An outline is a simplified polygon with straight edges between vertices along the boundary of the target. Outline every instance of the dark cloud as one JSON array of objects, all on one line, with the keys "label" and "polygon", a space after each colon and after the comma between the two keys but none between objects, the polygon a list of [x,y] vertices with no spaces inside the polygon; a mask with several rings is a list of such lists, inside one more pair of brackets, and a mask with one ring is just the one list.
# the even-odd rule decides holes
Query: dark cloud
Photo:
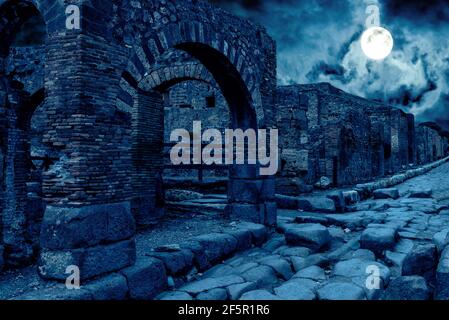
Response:
[{"label": "dark cloud", "polygon": [[[245,2],[244,1],[215,1],[230,10],[264,25],[278,43],[278,76],[280,84],[307,83],[326,81],[348,92],[394,105],[414,113],[420,121],[438,120],[443,123],[449,118],[449,0],[341,0],[337,1],[323,0],[288,0],[280,1],[270,0]],[[366,7],[371,4],[378,4],[381,14],[381,24],[392,32],[395,42],[395,48],[391,56],[381,62],[374,62],[367,59],[360,48],[359,39],[365,27]]]}]

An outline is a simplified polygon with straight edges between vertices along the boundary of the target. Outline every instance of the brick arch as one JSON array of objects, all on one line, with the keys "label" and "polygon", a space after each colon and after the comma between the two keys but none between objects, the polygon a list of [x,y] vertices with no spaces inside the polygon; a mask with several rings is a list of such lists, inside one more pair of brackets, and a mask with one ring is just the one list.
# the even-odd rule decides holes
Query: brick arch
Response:
[{"label": "brick arch", "polygon": [[[144,87],[152,84],[148,77],[151,72],[151,68],[167,51],[175,49],[182,50],[188,53],[196,59],[212,74],[222,91],[226,91],[217,75],[220,73],[210,69],[213,64],[205,61],[207,55],[223,60],[217,64],[226,63],[227,72],[234,75],[235,81],[239,83],[241,90],[249,105],[247,112],[254,113],[256,127],[265,127],[265,118],[260,90],[260,84],[261,80],[254,62],[245,50],[238,45],[235,45],[222,34],[213,30],[209,24],[196,21],[188,21],[168,24],[156,32],[152,32],[148,37],[143,37],[133,47],[126,70],[140,83],[144,81],[148,82]],[[235,105],[237,103],[228,101],[229,106]],[[199,56],[197,52],[201,52],[204,56]],[[231,95],[223,92],[225,97]]]},{"label": "brick arch", "polygon": [[[248,129],[265,128],[265,122],[260,89],[262,82],[256,69],[249,67],[255,64],[249,55],[240,47],[228,41],[224,35],[216,32],[206,24],[191,21],[183,23],[174,23],[166,25],[163,29],[140,36],[134,36],[138,39],[130,51],[129,61],[121,81],[123,92],[127,93],[128,106],[133,118],[133,133],[131,154],[138,154],[138,167],[133,167],[133,190],[137,190],[131,202],[131,206],[138,223],[146,224],[147,212],[157,212],[157,210],[147,210],[154,204],[147,204],[155,184],[143,176],[154,176],[154,167],[162,167],[158,160],[151,160],[151,155],[142,148],[145,144],[153,156],[160,153],[155,146],[163,142],[163,132],[153,120],[158,119],[163,124],[163,103],[156,103],[159,89],[187,78],[203,81],[213,81],[222,92],[230,111],[232,126],[243,130]],[[274,223],[276,208],[271,196],[274,192],[274,180],[259,176],[258,165],[240,165],[231,167],[228,196],[229,205],[226,210],[227,215],[269,225]],[[194,65],[194,69],[184,73],[163,62],[168,52],[174,50],[185,52],[197,61]],[[245,198],[241,196],[243,189],[256,187],[257,191]],[[161,114],[153,115],[158,105]],[[156,136],[156,130],[160,133],[160,138]]]}]

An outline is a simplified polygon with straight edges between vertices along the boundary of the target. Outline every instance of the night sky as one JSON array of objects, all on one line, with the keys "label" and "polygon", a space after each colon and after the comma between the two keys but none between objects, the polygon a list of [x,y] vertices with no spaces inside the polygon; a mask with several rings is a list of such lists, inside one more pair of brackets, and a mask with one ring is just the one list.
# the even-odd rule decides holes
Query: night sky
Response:
[{"label": "night sky", "polygon": [[[371,99],[381,100],[415,114],[418,121],[437,121],[447,129],[449,128],[449,0],[287,0],[210,0],[214,3],[238,15],[248,18],[265,26],[269,34],[278,42],[278,76],[280,84],[328,82],[348,92]],[[381,26],[387,28],[393,35],[395,42],[394,51],[388,58],[380,62],[368,60],[361,50],[359,40],[365,28],[366,7],[371,4],[377,4],[381,11]]]}]

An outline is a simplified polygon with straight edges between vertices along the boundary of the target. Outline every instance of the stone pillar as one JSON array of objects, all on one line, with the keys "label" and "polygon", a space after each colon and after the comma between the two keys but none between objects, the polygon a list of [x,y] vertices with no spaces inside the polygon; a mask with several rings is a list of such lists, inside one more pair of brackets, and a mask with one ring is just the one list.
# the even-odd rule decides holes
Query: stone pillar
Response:
[{"label": "stone pillar", "polygon": [[241,178],[231,177],[228,183],[228,199],[229,203],[225,211],[226,216],[234,220],[248,221],[269,226],[275,226],[277,217],[277,207],[275,197],[275,181],[274,177],[269,177],[265,178],[261,177],[257,178]]},{"label": "stone pillar", "polygon": [[133,112],[132,113],[133,120],[132,129],[132,153],[133,175],[132,187],[133,197],[131,203],[131,209],[138,225],[145,226],[156,222],[163,214],[163,200],[164,202],[162,174],[164,162],[163,154],[164,130],[164,108],[162,95],[155,91],[146,93],[138,91],[136,95]]},{"label": "stone pillar", "polygon": [[[43,191],[47,205],[42,224],[39,270],[42,277],[63,280],[67,277],[65,273],[68,266],[78,266],[83,280],[131,266],[135,261],[135,225],[130,206],[132,174],[131,147],[131,115],[116,107],[120,79],[127,62],[125,49],[106,36],[99,35],[101,30],[90,31],[86,15],[95,11],[86,10],[83,19],[83,29],[60,32],[49,35],[47,51],[46,87],[47,95],[46,104],[49,117],[48,126],[42,142],[59,151],[59,160],[43,175]],[[107,24],[98,22],[96,28],[107,28]],[[99,17],[108,16],[102,13]]]}]

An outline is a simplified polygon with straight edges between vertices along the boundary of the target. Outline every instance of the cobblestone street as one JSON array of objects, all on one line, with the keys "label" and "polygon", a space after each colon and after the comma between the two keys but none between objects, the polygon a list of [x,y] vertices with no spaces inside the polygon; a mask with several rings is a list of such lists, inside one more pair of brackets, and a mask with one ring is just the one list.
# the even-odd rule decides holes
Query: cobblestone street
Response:
[{"label": "cobblestone street", "polygon": [[[444,249],[449,242],[449,210],[445,204],[449,198],[449,162],[426,174],[412,179],[394,188],[375,192],[375,199],[356,203],[350,208],[353,212],[341,214],[328,214],[312,213],[289,210],[279,210],[277,233],[271,234],[271,239],[262,246],[242,252],[207,271],[196,280],[188,283],[175,290],[160,295],[159,299],[181,299],[216,300],[235,299],[263,300],[284,299],[294,300],[413,299],[449,299],[449,249]],[[374,289],[369,285],[374,278],[368,278],[379,275],[379,289]]]}]

